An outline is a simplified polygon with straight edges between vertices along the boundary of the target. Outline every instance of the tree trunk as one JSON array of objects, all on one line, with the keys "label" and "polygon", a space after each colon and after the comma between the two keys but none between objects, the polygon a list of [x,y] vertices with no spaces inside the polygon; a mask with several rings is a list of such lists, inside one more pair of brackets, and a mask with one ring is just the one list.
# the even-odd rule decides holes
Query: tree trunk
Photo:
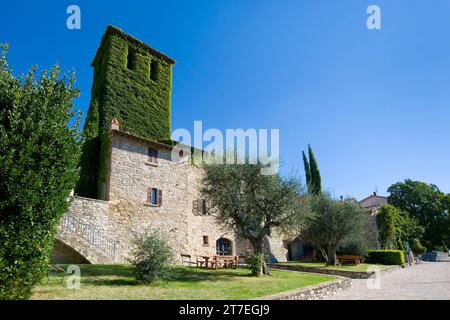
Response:
[{"label": "tree trunk", "polygon": [[336,255],[336,251],[337,247],[338,246],[329,244],[328,247],[328,265],[331,265],[335,266],[339,263],[338,262]]},{"label": "tree trunk", "polygon": [[260,274],[257,276],[264,275],[271,275],[264,258],[265,258],[264,253],[263,241],[258,239],[251,242],[254,248],[254,253],[259,255],[261,258],[261,267]]}]

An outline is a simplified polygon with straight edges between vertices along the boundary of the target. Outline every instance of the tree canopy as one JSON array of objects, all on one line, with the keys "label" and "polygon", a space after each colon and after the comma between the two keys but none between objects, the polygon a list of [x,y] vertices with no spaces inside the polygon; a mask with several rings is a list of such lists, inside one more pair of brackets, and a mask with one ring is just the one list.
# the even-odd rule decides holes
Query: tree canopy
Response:
[{"label": "tree canopy", "polygon": [[450,220],[449,216],[450,202],[450,195],[442,193],[437,186],[407,179],[403,182],[399,182],[392,185],[387,189],[390,194],[388,199],[389,203],[398,208],[409,213],[409,215],[417,220],[419,224],[425,228],[423,239],[429,246],[446,244],[448,247],[450,243]]},{"label": "tree canopy", "polygon": [[313,243],[322,253],[330,265],[337,265],[336,252],[339,246],[347,242],[356,240],[360,241],[364,241],[364,232],[368,219],[366,212],[354,201],[350,200],[342,201],[333,200],[328,194],[323,193],[312,197],[311,201],[312,215],[307,218],[303,234],[306,240]]},{"label": "tree canopy", "polygon": [[404,242],[409,241],[412,243],[414,239],[420,240],[425,229],[419,225],[416,219],[410,217],[408,213],[401,210],[391,205],[385,204],[378,209],[377,219],[377,223],[379,231],[379,238],[381,246],[385,249],[391,249],[404,250]]},{"label": "tree canopy", "polygon": [[[201,190],[218,222],[226,228],[235,232],[250,242],[256,254],[261,254],[265,253],[264,242],[274,231],[285,232],[298,231],[302,220],[307,210],[301,187],[297,179],[293,178],[284,179],[277,175],[261,175],[262,164],[228,164],[224,165],[214,164],[212,165],[204,165],[204,171],[203,186]],[[263,263],[261,273],[268,273],[267,269]]]}]

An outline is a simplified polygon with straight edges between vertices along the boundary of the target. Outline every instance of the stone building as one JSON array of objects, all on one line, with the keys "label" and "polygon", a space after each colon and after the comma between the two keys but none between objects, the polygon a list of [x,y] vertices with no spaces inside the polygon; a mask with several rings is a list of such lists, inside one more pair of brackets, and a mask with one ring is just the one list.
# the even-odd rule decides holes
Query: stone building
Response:
[{"label": "stone building", "polygon": [[377,217],[380,206],[384,204],[388,204],[388,198],[384,196],[380,196],[375,191],[373,194],[365,198],[359,202],[360,207],[364,209],[369,214],[370,224],[371,229],[367,233],[369,236],[370,234],[369,243],[373,246],[371,247],[380,248],[380,243],[378,237],[378,232]]},{"label": "stone building", "polygon": [[[131,250],[133,237],[151,227],[160,228],[168,234],[170,244],[179,257],[183,254],[198,255],[204,254],[247,255],[252,251],[249,243],[229,230],[222,229],[208,210],[206,203],[198,191],[202,170],[179,152],[174,160],[174,144],[170,139],[170,119],[171,69],[175,61],[116,28],[108,26],[93,62],[94,78],[91,103],[84,130],[87,141],[83,155],[81,177],[68,212],[61,221],[52,260],[59,263],[124,263]],[[287,261],[287,240],[280,236],[275,236],[266,240],[266,248],[272,260]]]}]

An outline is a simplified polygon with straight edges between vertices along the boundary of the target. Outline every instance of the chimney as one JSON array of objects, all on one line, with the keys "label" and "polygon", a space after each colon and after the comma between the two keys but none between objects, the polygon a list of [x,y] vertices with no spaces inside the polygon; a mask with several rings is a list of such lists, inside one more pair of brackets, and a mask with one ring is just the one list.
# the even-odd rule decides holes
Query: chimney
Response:
[{"label": "chimney", "polygon": [[373,196],[377,196],[377,192],[373,192]]}]

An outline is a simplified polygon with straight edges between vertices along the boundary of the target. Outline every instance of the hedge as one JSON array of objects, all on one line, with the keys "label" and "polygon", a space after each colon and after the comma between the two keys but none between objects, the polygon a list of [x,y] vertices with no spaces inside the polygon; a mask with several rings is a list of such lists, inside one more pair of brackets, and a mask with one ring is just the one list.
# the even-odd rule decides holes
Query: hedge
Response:
[{"label": "hedge", "polygon": [[367,262],[371,263],[389,265],[399,265],[404,266],[405,261],[404,258],[404,252],[401,250],[369,250],[368,253],[368,257]]}]

